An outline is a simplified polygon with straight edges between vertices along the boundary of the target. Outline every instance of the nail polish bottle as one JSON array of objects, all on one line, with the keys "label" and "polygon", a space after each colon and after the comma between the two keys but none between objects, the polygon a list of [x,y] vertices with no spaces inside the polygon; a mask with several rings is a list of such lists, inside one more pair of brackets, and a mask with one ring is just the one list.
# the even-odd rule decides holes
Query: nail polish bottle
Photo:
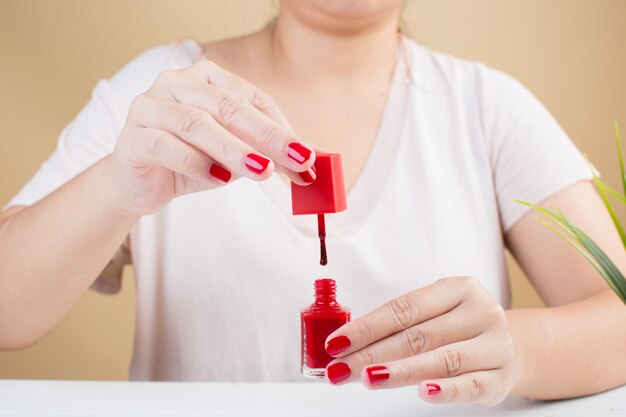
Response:
[{"label": "nail polish bottle", "polygon": [[320,265],[326,265],[328,261],[325,242],[326,236],[325,219],[324,215],[330,213],[337,213],[347,209],[347,201],[344,181],[341,155],[337,153],[329,153],[317,152],[314,167],[316,175],[315,181],[309,185],[301,186],[294,183],[291,184],[292,204],[292,215],[316,214],[318,222],[318,234],[320,241]]},{"label": "nail polish bottle", "polygon": [[301,311],[302,372],[305,377],[314,378],[323,378],[325,374],[325,368],[333,358],[325,351],[325,340],[334,331],[350,320],[350,311],[346,308],[341,306],[336,300],[336,282],[332,279],[317,279],[315,283],[315,300],[312,304]]}]

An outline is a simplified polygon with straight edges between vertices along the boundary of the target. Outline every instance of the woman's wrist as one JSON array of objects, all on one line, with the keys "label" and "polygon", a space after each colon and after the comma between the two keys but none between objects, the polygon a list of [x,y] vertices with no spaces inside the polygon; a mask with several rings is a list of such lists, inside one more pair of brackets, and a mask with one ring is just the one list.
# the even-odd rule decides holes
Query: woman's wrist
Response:
[{"label": "woman's wrist", "polygon": [[508,310],[505,312],[511,329],[511,333],[513,337],[515,353],[514,372],[514,382],[511,390],[510,395],[522,395],[523,391],[522,387],[530,369],[526,359],[523,341],[523,335],[525,332],[520,328],[519,315],[520,317],[519,310]]},{"label": "woman's wrist", "polygon": [[123,186],[117,178],[117,174],[113,166],[113,155],[111,154],[102,159],[92,166],[92,173],[97,184],[96,188],[101,191],[97,195],[98,201],[101,208],[111,217],[126,222],[130,222],[134,223],[142,216],[132,209],[132,203],[124,197]]}]

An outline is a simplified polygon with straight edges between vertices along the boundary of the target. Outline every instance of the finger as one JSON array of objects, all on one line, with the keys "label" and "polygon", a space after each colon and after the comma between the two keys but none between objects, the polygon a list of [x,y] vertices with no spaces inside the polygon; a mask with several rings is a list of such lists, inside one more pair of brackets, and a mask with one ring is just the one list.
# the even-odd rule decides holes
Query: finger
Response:
[{"label": "finger", "polygon": [[135,139],[132,146],[133,158],[136,162],[155,164],[190,178],[201,184],[206,189],[219,187],[235,179],[230,172],[208,156],[166,131],[152,128],[141,128],[133,132]]},{"label": "finger", "polygon": [[329,381],[334,384],[345,383],[357,379],[364,367],[378,363],[398,360],[414,356],[457,342],[471,339],[479,335],[483,330],[483,326],[476,320],[474,316],[467,313],[468,307],[461,305],[448,313],[408,328],[372,344],[360,350],[329,363],[328,369],[336,363],[344,363],[350,370],[350,376],[346,377],[346,372],[340,371],[346,367],[336,367],[326,372]]},{"label": "finger", "polygon": [[501,369],[473,372],[451,378],[422,381],[418,387],[418,394],[424,400],[431,403],[479,403],[490,406],[495,405],[502,401],[506,395],[506,391],[502,386],[503,377],[499,375],[505,371]]},{"label": "finger", "polygon": [[499,343],[479,337],[468,341],[454,343],[423,354],[395,361],[381,363],[364,368],[360,375],[364,385],[369,388],[393,388],[411,385],[416,385],[427,379],[437,379],[454,377],[465,373],[483,370],[495,369],[505,364],[507,358]]},{"label": "finger", "polygon": [[143,126],[157,127],[170,132],[217,161],[231,172],[256,180],[263,180],[268,178],[274,170],[274,165],[270,159],[236,137],[216,122],[208,113],[188,105],[169,101],[138,97],[136,100],[141,102],[138,106],[142,110],[133,115],[136,122]]},{"label": "finger", "polygon": [[328,336],[326,343],[326,349],[329,354],[336,357],[342,357],[359,350],[390,335],[401,331],[412,326],[441,315],[457,307],[461,303],[466,289],[461,285],[454,285],[454,280],[441,279],[432,284],[392,300],[368,314],[358,319],[349,322]]},{"label": "finger", "polygon": [[315,154],[311,147],[304,144],[291,132],[253,106],[241,95],[227,91],[211,85],[198,82],[190,82],[186,83],[178,83],[171,87],[172,94],[177,100],[201,109],[207,112],[221,125],[250,145],[266,154],[277,163],[295,172],[300,172],[310,168],[314,161]]},{"label": "finger", "polygon": [[203,110],[211,115],[218,123],[248,144],[266,154],[277,163],[295,172],[301,172],[307,170],[313,164],[315,156],[313,149],[296,138],[292,130],[283,126],[252,105],[245,96],[237,91],[229,91],[194,77],[178,77],[168,81],[167,89],[174,100]]},{"label": "finger", "polygon": [[308,170],[301,172],[295,172],[287,169],[279,165],[275,165],[275,171],[284,175],[287,176],[290,181],[303,186],[310,185],[315,181],[316,177],[316,173],[315,166],[311,166]]},{"label": "finger", "polygon": [[256,108],[281,125],[293,133],[291,126],[275,101],[268,95],[256,86],[242,78],[230,73],[211,61],[206,60],[199,62],[188,70],[193,73],[199,78],[203,80],[207,83],[212,84],[228,91],[232,91],[242,95]]}]

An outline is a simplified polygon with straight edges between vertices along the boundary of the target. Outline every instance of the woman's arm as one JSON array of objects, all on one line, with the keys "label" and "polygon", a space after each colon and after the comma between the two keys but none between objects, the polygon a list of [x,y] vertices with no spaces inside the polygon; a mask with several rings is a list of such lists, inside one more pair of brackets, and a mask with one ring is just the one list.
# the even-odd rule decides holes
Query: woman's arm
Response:
[{"label": "woman's arm", "polygon": [[[510,247],[550,306],[546,308],[510,310],[506,312],[475,278],[467,277],[446,278],[392,300],[370,313],[346,324],[330,335],[326,342],[326,351],[336,358],[327,366],[326,375],[332,384],[342,384],[359,378],[370,390],[415,385],[421,398],[432,403],[473,402],[489,405],[497,404],[511,393],[541,399],[564,398],[594,393],[626,383],[626,307],[579,254],[533,219],[533,212],[527,214],[514,226],[507,236]],[[574,223],[588,232],[622,270],[626,264],[626,256],[608,215],[591,183],[580,183],[558,194],[551,199]]]},{"label": "woman's arm", "polygon": [[263,92],[246,81],[205,60],[185,69],[165,71],[159,75],[149,90],[135,98],[113,152],[67,184],[32,206],[6,216],[0,221],[0,349],[19,348],[33,343],[51,330],[70,310],[107,264],[137,219],[142,215],[156,213],[175,197],[228,185],[241,176],[258,181],[268,179],[276,168],[300,185],[310,184],[316,177],[312,168],[315,157],[313,149],[299,141],[275,102]]},{"label": "woman's arm", "polygon": [[14,349],[30,345],[54,328],[78,301],[109,261],[127,235],[138,216],[119,208],[117,191],[113,188],[107,171],[110,160],[108,156],[33,206],[7,212],[0,220],[0,349]]},{"label": "woman's arm", "polygon": [[562,399],[592,394],[626,384],[626,334],[624,323],[626,323],[626,307],[611,290],[604,290],[583,300],[557,307],[545,308],[510,310],[506,312],[516,346],[518,377],[511,394],[538,399]]},{"label": "woman's arm", "polygon": [[[549,308],[508,310],[507,315],[515,340],[519,366],[518,379],[513,390],[514,394],[543,399],[563,398],[595,393],[626,383],[626,307],[608,287],[591,265],[571,247],[533,218],[537,213],[529,212],[506,235],[507,245],[547,304]],[[618,235],[599,196],[591,183],[583,182],[568,188],[544,203],[561,209],[572,222],[592,237],[622,271],[626,271],[626,255]]]}]

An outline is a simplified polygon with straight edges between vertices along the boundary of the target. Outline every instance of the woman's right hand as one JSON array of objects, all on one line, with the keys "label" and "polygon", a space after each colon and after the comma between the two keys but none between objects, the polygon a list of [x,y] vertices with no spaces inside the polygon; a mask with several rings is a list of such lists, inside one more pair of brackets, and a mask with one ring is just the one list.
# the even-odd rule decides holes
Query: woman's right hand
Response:
[{"label": "woman's right hand", "polygon": [[208,60],[203,60],[186,69],[165,71],[159,75],[151,87],[132,102],[126,123],[121,132],[114,151],[109,158],[108,168],[119,208],[137,215],[152,214],[167,204],[175,197],[189,193],[223,186],[242,176],[255,180],[265,180],[276,170],[284,173],[294,182],[303,185],[313,182],[315,174],[312,168],[315,157],[312,147],[300,142],[276,103],[265,93],[248,82],[226,71]]}]

